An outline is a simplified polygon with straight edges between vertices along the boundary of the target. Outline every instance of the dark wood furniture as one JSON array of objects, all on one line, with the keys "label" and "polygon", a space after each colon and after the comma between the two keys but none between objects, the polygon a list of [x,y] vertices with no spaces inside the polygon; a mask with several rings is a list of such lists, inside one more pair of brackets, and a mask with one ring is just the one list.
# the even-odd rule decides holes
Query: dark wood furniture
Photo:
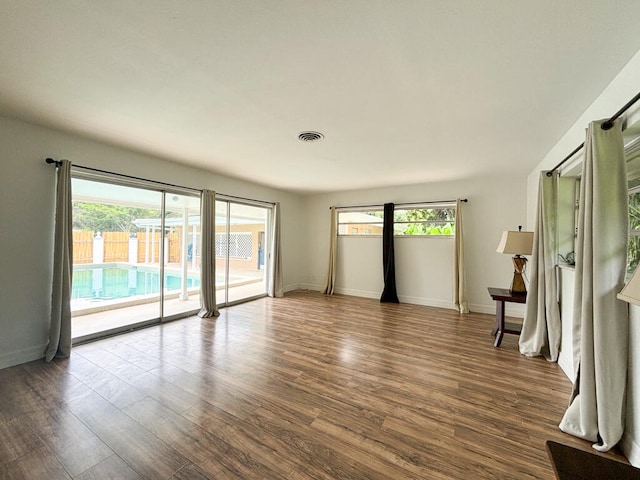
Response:
[{"label": "dark wood furniture", "polygon": [[525,303],[527,295],[526,292],[521,294],[512,294],[509,289],[492,287],[488,287],[488,291],[492,299],[496,301],[496,322],[491,334],[495,337],[494,346],[499,347],[505,333],[520,335],[522,327],[520,324],[512,323],[505,323],[505,302],[521,303]]},{"label": "dark wood furniture", "polygon": [[599,480],[608,479],[623,480],[640,479],[640,470],[630,465],[598,453],[582,450],[555,442],[551,441],[546,441],[546,448],[556,476],[557,480]]}]

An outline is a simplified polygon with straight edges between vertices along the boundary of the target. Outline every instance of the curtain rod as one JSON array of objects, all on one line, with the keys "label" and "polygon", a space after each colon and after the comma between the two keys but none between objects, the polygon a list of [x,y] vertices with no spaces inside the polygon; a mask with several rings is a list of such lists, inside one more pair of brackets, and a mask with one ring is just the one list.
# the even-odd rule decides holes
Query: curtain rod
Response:
[{"label": "curtain rod", "polygon": [[[413,205],[426,204],[436,204],[451,203],[455,203],[457,200],[443,200],[441,201],[414,202],[397,203],[393,206]],[[338,209],[359,208],[382,207],[384,204],[371,204],[369,205],[361,205],[341,206],[337,206],[334,208]],[[462,202],[468,202],[467,198],[459,200]]]},{"label": "curtain rod", "polygon": [[[85,170],[112,175],[129,179],[155,183],[161,185],[198,192],[202,193],[202,190],[170,183],[152,180],[130,175],[99,169],[91,167],[81,166],[83,165],[72,164],[73,167]],[[62,161],[57,161],[51,158],[46,158],[45,162],[49,164],[54,164],[58,167],[62,166]]]},{"label": "curtain rod", "polygon": [[[608,130],[613,127],[614,122],[617,119],[640,99],[640,91],[628,102],[621,108],[611,117],[601,124],[601,129]],[[548,176],[552,176],[554,171],[558,169],[584,147],[584,142],[583,142],[577,147],[561,161],[554,167],[545,174]]]},{"label": "curtain rod", "polygon": [[[85,166],[73,164],[72,167],[106,174],[113,175],[134,180],[149,182],[170,187],[202,193],[202,189],[198,189],[154,180],[145,179],[140,177],[123,174]],[[225,194],[221,192],[216,192],[217,195],[235,199],[268,204],[275,205],[275,202],[271,202],[258,200],[242,197]],[[45,161],[48,164],[55,164],[56,168],[62,166],[62,161],[57,161],[52,158],[46,158]]]},{"label": "curtain rod", "polygon": [[216,195],[219,196],[231,199],[240,200],[242,200],[253,203],[259,203],[273,206],[277,203],[276,202],[266,201],[253,199],[245,197],[236,196],[222,193],[223,192],[216,192]]}]

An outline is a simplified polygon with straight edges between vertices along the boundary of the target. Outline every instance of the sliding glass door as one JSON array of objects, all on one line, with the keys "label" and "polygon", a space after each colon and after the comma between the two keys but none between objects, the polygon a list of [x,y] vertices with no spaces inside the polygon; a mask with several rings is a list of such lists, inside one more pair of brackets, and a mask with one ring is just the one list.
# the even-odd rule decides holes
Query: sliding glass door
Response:
[{"label": "sliding glass door", "polygon": [[72,178],[73,206],[73,241],[72,336],[76,341],[194,313],[199,308],[200,226],[199,195],[176,192],[87,178],[79,175]]},{"label": "sliding glass door", "polygon": [[269,220],[271,216],[271,207],[240,202],[233,200],[218,199],[216,203],[216,238],[215,242],[216,256],[216,276],[217,300],[219,305],[226,305],[257,297],[266,295],[267,263]]},{"label": "sliding glass door", "polygon": [[228,266],[228,218],[229,202],[216,200],[215,208],[216,216],[215,238],[216,280],[216,300],[219,307],[227,304]]},{"label": "sliding glass door", "polygon": [[164,272],[163,306],[162,319],[167,320],[199,310],[200,280],[201,240],[200,219],[200,197],[183,195],[172,193],[165,193],[165,212],[166,248]]},{"label": "sliding glass door", "polygon": [[[122,179],[100,174],[75,172],[72,180],[73,231],[72,337],[78,341],[193,314],[199,310],[201,247],[200,196],[195,192],[167,189],[152,182]],[[259,202],[240,201],[222,196],[216,200],[215,245],[217,302],[221,306],[267,295],[268,242],[272,208]]]}]

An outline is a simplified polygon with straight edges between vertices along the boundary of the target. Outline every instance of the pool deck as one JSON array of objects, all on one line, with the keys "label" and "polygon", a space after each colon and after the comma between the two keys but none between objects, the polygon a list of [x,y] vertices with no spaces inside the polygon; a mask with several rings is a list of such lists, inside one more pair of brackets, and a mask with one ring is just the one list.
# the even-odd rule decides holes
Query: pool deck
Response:
[{"label": "pool deck", "polygon": [[[160,306],[157,298],[147,298],[143,303],[122,305],[122,302],[115,302],[110,305],[105,304],[102,308],[95,309],[89,313],[85,311],[72,312],[72,338],[76,339],[115,329],[148,321],[158,320],[160,315]],[[200,310],[199,293],[190,293],[186,301],[176,297],[165,299],[164,306],[164,318]],[[262,279],[256,279],[251,282],[246,282],[236,285],[230,285],[228,291],[228,302],[230,303],[264,294],[266,290],[265,283]],[[217,289],[217,300],[218,304],[224,303],[223,293],[222,289]]]}]

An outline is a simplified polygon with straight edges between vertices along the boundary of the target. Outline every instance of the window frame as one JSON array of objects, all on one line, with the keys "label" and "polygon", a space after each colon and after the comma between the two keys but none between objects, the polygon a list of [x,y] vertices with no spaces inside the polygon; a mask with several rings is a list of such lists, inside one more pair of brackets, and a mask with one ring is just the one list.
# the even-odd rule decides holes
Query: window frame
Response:
[{"label": "window frame", "polygon": [[[426,202],[424,203],[397,204],[394,213],[394,238],[455,238],[455,220],[457,213],[455,202]],[[359,238],[368,237],[381,238],[384,218],[382,206],[376,205],[363,207],[337,207],[337,227],[336,231],[338,237],[354,237]],[[410,212],[420,210],[450,210],[451,212],[448,219],[427,219],[412,220],[405,218],[398,219],[395,215],[401,212]],[[427,233],[406,233],[413,225],[449,227],[450,234]],[[354,217],[351,221],[342,221],[341,216],[350,215]],[[371,216],[371,222],[362,216],[358,221],[356,214]],[[406,225],[401,234],[396,226]],[[376,227],[380,232],[372,232]],[[362,228],[367,226],[375,228]],[[369,215],[375,212],[376,215]]]}]

